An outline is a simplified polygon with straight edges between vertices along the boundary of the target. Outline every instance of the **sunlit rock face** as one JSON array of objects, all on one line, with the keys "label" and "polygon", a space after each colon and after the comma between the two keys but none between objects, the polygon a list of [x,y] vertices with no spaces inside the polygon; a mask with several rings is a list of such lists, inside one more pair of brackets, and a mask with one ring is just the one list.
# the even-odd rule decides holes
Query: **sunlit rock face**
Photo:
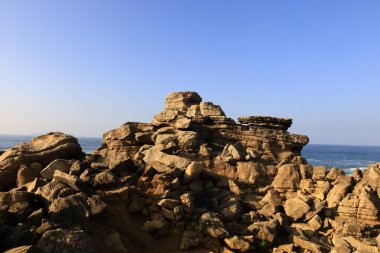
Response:
[{"label": "sunlit rock face", "polygon": [[192,92],[176,92],[168,95],[163,111],[155,115],[150,123],[127,122],[118,128],[104,133],[102,143],[97,151],[89,155],[83,154],[76,138],[60,133],[51,133],[35,138],[31,142],[10,149],[0,156],[0,188],[8,192],[0,192],[0,251],[15,252],[172,252],[378,252],[380,203],[380,164],[374,164],[365,172],[357,171],[352,175],[346,175],[337,167],[328,171],[325,167],[309,165],[301,155],[301,150],[308,142],[308,137],[287,132],[292,123],[292,119],[263,116],[241,116],[236,122],[225,114],[221,107],[210,102],[203,102],[199,94]]}]

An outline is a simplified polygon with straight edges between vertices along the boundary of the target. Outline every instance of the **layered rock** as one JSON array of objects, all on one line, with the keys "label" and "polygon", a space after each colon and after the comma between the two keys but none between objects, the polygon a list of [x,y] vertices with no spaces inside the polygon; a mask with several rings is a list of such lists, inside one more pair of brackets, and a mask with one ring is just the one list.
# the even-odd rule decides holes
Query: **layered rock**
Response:
[{"label": "layered rock", "polygon": [[290,134],[286,131],[292,124],[292,119],[256,116],[240,117],[237,123],[226,116],[220,106],[203,101],[196,92],[175,92],[167,97],[164,111],[154,116],[152,123],[127,122],[120,127],[105,133],[100,149],[90,155],[84,156],[75,138],[59,133],[53,133],[33,139],[31,143],[22,145],[9,150],[0,157],[0,177],[4,178],[3,190],[14,189],[0,194],[0,250],[30,252],[34,251],[53,252],[177,252],[181,250],[200,252],[351,252],[355,251],[377,252],[376,241],[378,234],[379,211],[380,165],[373,165],[362,176],[358,170],[355,175],[344,175],[343,171],[334,168],[329,171],[324,167],[311,166],[300,156],[302,147],[308,143],[308,137],[301,135]]}]

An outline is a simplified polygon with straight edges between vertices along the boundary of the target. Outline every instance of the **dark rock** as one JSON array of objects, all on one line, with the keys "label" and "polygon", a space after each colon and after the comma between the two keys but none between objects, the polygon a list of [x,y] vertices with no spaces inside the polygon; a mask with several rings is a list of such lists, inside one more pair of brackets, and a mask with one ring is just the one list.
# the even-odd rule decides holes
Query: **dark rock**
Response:
[{"label": "dark rock", "polygon": [[95,243],[88,235],[85,231],[81,230],[71,230],[58,229],[54,230],[46,231],[38,242],[36,246],[38,248],[45,253],[51,252],[60,253],[84,253],[82,252],[94,253],[98,252],[97,247],[96,249]]}]

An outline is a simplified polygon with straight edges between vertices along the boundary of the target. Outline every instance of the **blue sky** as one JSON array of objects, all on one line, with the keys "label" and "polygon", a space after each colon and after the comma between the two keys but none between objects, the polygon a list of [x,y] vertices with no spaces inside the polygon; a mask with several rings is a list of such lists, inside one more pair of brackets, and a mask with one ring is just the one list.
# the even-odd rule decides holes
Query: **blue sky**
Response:
[{"label": "blue sky", "polygon": [[258,1],[214,0],[88,1],[30,1],[0,1],[0,134],[18,134],[41,133],[58,130],[78,136],[101,136],[103,132],[117,127],[127,121],[150,121],[152,116],[163,109],[165,96],[172,91],[191,90],[199,92],[204,100],[220,104],[226,113],[233,118],[243,115],[268,115],[294,118],[291,132],[307,134],[313,143],[380,145],[380,0],[358,1],[342,0],[326,1],[274,0]]}]

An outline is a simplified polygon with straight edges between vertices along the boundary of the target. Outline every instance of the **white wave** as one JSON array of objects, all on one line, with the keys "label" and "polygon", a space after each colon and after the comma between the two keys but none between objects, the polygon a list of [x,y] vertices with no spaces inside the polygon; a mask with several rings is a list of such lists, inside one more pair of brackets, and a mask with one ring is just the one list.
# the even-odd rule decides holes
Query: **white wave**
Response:
[{"label": "white wave", "polygon": [[355,169],[359,169],[362,170],[362,171],[367,169],[367,167],[358,167],[354,168],[343,168],[343,171],[347,172],[345,173],[349,175],[352,174]]}]

